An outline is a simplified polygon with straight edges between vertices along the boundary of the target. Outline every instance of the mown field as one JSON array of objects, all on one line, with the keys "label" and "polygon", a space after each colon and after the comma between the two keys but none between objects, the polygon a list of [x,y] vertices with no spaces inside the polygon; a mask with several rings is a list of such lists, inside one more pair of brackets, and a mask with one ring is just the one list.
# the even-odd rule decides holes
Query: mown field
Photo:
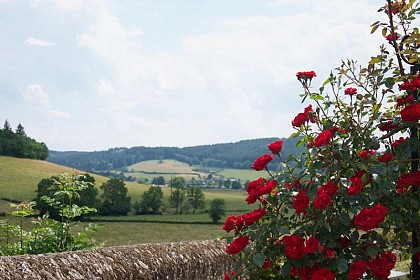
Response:
[{"label": "mown field", "polygon": [[[221,237],[224,233],[221,228],[224,217],[218,225],[210,224],[211,220],[205,210],[201,210],[199,214],[173,215],[169,214],[159,215],[144,215],[138,216],[132,215],[120,217],[97,217],[103,226],[94,237],[99,242],[105,242],[105,246],[155,242],[172,242],[211,239]],[[36,195],[37,185],[41,179],[50,177],[64,172],[71,173],[84,173],[78,170],[43,161],[5,157],[0,157],[0,198],[15,200],[32,200]],[[209,201],[215,198],[223,198],[226,203],[226,216],[230,214],[237,214],[249,211],[255,208],[246,204],[244,191],[215,189],[213,190],[204,190],[207,206]],[[139,200],[144,191],[148,190],[149,186],[130,182],[126,186],[133,203]],[[0,200],[0,212],[10,213],[9,201]],[[109,178],[92,174],[95,178],[97,188]],[[163,188],[164,200],[167,206],[170,193],[170,187]],[[24,224],[30,224],[29,219]]]}]

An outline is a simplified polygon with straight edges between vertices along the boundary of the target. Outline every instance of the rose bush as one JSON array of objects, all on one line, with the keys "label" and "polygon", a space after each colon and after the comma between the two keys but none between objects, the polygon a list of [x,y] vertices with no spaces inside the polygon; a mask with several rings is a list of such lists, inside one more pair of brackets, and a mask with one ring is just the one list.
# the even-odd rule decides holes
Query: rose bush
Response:
[{"label": "rose bush", "polygon": [[[411,26],[420,9],[416,1],[387,1],[378,11],[387,15],[388,22],[377,22],[372,25],[372,33],[381,28],[386,43],[390,45],[391,51],[381,45],[379,55],[373,56],[366,67],[362,67],[352,60],[345,61],[315,90],[311,87],[317,80],[315,71],[301,71],[296,75],[304,90],[303,100],[310,103],[290,123],[296,130],[292,138],[299,137],[297,145],[307,147],[299,158],[282,154],[283,141],[279,140],[268,145],[270,153],[259,157],[251,167],[258,171],[267,170],[267,178],[260,178],[248,184],[246,203],[258,204],[257,209],[249,213],[228,217],[223,229],[229,232],[227,254],[238,254],[239,259],[234,271],[227,273],[225,279],[247,276],[253,279],[386,279],[395,265],[397,257],[413,256],[413,277],[420,277],[416,255],[420,255],[420,248],[415,238],[420,235],[419,222],[420,199],[417,190],[420,185],[420,172],[418,166],[420,104],[418,93],[420,86],[420,76],[417,69],[407,74],[402,62],[420,63],[416,51],[420,37],[419,30]],[[281,162],[278,172],[271,171],[266,167],[277,156]],[[410,247],[409,237],[412,232],[413,240]]]}]

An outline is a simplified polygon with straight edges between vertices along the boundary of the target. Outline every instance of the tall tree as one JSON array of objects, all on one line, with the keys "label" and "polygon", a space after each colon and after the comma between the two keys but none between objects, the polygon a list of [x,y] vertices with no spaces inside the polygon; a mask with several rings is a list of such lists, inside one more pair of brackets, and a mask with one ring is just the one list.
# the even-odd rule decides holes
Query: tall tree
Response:
[{"label": "tall tree", "polygon": [[4,130],[12,132],[12,129],[8,120],[6,118],[3,128]]},{"label": "tall tree", "polygon": [[22,123],[19,123],[16,129],[16,132],[15,133],[20,136],[26,136],[26,134],[24,128],[21,124]]},{"label": "tall tree", "polygon": [[221,198],[216,198],[211,201],[210,200],[209,214],[210,218],[211,218],[213,223],[216,223],[223,217],[221,216],[225,215],[225,200]]},{"label": "tall tree", "polygon": [[140,203],[140,208],[141,212],[146,213],[158,214],[163,200],[163,192],[161,188],[156,186],[151,186],[148,191],[144,192]]},{"label": "tall tree", "polygon": [[205,198],[203,191],[198,187],[192,187],[187,189],[187,199],[190,204],[192,208],[192,211],[194,214],[196,210],[199,209],[204,208],[205,204],[204,198]]},{"label": "tall tree", "polygon": [[171,206],[175,208],[175,214],[182,214],[182,209],[183,203],[185,199],[185,191],[186,193],[185,184],[185,179],[182,177],[175,177],[171,179],[170,184],[171,189],[170,202]]},{"label": "tall tree", "polygon": [[100,213],[104,215],[126,215],[131,209],[131,198],[128,194],[128,190],[125,186],[125,183],[121,180],[112,178],[106,182],[99,188],[103,191],[102,196],[104,200],[100,209]]}]

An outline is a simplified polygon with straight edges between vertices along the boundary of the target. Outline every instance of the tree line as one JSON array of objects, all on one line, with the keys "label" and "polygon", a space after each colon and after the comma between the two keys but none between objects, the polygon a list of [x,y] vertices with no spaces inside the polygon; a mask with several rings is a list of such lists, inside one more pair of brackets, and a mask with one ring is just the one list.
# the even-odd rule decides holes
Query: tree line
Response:
[{"label": "tree line", "polygon": [[[245,140],[234,143],[219,144],[180,148],[174,147],[143,147],[121,148],[113,148],[106,151],[85,152],[67,151],[69,152],[51,151],[47,160],[59,164],[91,172],[115,170],[143,161],[150,160],[155,160],[174,159],[192,165],[198,165],[206,167],[242,169],[249,169],[255,159],[260,155],[267,152],[267,144],[279,139],[277,138],[263,138],[261,139]],[[285,156],[291,154],[298,157],[302,152],[302,147],[296,147],[296,144],[299,139],[283,139],[284,143],[282,152]]]},{"label": "tree line", "polygon": [[9,156],[13,157],[34,159],[41,160],[45,160],[48,156],[49,151],[47,145],[41,141],[41,143],[27,136],[23,126],[19,123],[14,132],[8,120],[6,120],[2,129],[0,129],[0,156]]}]

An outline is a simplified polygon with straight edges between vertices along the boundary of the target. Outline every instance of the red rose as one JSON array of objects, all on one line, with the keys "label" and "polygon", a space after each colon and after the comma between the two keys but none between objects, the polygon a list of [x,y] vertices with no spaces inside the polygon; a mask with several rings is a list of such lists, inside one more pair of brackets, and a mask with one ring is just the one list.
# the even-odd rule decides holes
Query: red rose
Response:
[{"label": "red rose", "polygon": [[410,81],[404,81],[404,83],[400,85],[399,86],[399,90],[411,91],[415,91],[420,88],[420,78],[418,77],[417,77]]},{"label": "red rose", "polygon": [[292,122],[292,126],[296,127],[300,127],[302,125],[307,121],[308,121],[309,117],[309,113],[305,112],[304,113],[300,113],[296,116]]},{"label": "red rose", "polygon": [[304,242],[302,236],[298,235],[291,235],[285,240],[285,244],[286,256],[292,259],[298,259],[304,256]]},{"label": "red rose", "polygon": [[306,214],[306,210],[309,206],[309,198],[306,193],[306,191],[299,191],[297,195],[295,197],[295,201],[293,202],[293,206],[295,209],[297,214],[303,213]]},{"label": "red rose", "polygon": [[306,71],[302,72],[298,72],[296,75],[298,79],[302,79],[304,80],[308,79],[310,80],[314,77],[316,77],[316,73],[313,71]]},{"label": "red rose", "polygon": [[392,130],[393,129],[398,128],[398,125],[392,124],[394,123],[390,120],[385,123],[380,124],[378,127],[380,131],[386,131],[388,132]]},{"label": "red rose", "polygon": [[265,259],[264,264],[263,262],[262,268],[267,268],[271,266],[272,260],[270,259]]},{"label": "red rose", "polygon": [[357,227],[363,230],[367,231],[372,229],[378,227],[380,223],[382,223],[385,219],[386,214],[388,209],[384,206],[380,204],[378,204],[370,208],[365,208],[360,211],[354,218],[354,222]]},{"label": "red rose", "polygon": [[336,241],[341,245],[341,249],[345,249],[345,248],[349,247],[351,242],[349,238],[344,236],[345,237],[341,237]]},{"label": "red rose", "polygon": [[320,187],[320,189],[321,191],[326,193],[330,196],[334,195],[335,193],[338,189],[338,185],[336,183],[329,181],[324,185]]},{"label": "red rose", "polygon": [[411,173],[406,173],[402,174],[400,178],[396,183],[398,187],[399,188],[416,187],[420,187],[420,171],[414,171]]},{"label": "red rose", "polygon": [[256,170],[256,171],[260,171],[266,168],[267,164],[273,160],[274,158],[273,156],[269,154],[266,154],[261,156],[253,163],[252,168]]},{"label": "red rose", "polygon": [[373,155],[375,153],[371,150],[364,150],[360,152],[359,151],[358,156],[359,156],[365,159],[367,159],[369,155]]},{"label": "red rose", "polygon": [[265,209],[261,208],[260,208],[245,214],[244,215],[245,226],[249,226],[253,224],[261,218],[265,216],[267,212],[266,211]]},{"label": "red rose", "polygon": [[247,246],[249,241],[249,237],[247,236],[239,236],[230,243],[228,245],[226,249],[226,253],[231,254],[236,254],[240,252]]},{"label": "red rose", "polygon": [[353,262],[352,262],[349,269],[348,278],[350,280],[356,280],[362,277],[365,272],[367,268],[367,264],[365,261],[361,260],[357,260]]},{"label": "red rose", "polygon": [[389,153],[386,153],[378,157],[378,161],[384,163],[388,163],[394,159],[394,156],[393,155]]},{"label": "red rose", "polygon": [[416,103],[415,103],[405,107],[401,112],[402,121],[405,122],[418,122],[420,119],[420,104]]},{"label": "red rose", "polygon": [[262,184],[265,179],[263,178],[259,178],[259,179],[249,182],[247,186],[246,190],[249,194],[251,191],[251,190],[256,189]]},{"label": "red rose", "polygon": [[393,34],[395,35],[389,34],[386,36],[385,37],[386,40],[389,41],[393,41],[394,37],[396,41],[399,37],[399,34],[395,33]]},{"label": "red rose", "polygon": [[354,88],[349,87],[351,88],[346,88],[344,92],[346,94],[344,95],[349,95],[351,96],[357,94],[357,90],[358,89]]},{"label": "red rose", "polygon": [[378,277],[381,279],[387,279],[391,272],[391,271],[394,267],[396,259],[395,255],[392,252],[388,251],[382,254],[382,255],[377,257],[371,261],[367,264],[373,275]]},{"label": "red rose", "polygon": [[271,181],[267,181],[264,185],[260,186],[260,188],[258,190],[260,196],[264,194],[267,194],[272,192],[278,184],[276,180],[269,180]]},{"label": "red rose", "polygon": [[400,137],[400,138],[394,141],[391,145],[391,147],[395,149],[402,143],[408,139],[408,137],[406,138]]},{"label": "red rose", "polygon": [[331,249],[324,249],[323,252],[326,257],[326,258],[331,259],[332,259],[337,255],[335,250]]},{"label": "red rose", "polygon": [[415,99],[413,95],[411,94],[409,94],[406,96],[401,97],[396,100],[397,104],[398,107],[403,106],[407,104],[411,104],[415,102]]},{"label": "red rose", "polygon": [[318,241],[315,236],[311,236],[305,243],[304,252],[308,254],[311,253],[315,253],[320,250],[321,247]]},{"label": "red rose", "polygon": [[335,279],[336,274],[331,272],[331,271],[324,267],[323,267],[319,269],[314,269],[311,274],[311,280],[331,280]]},{"label": "red rose", "polygon": [[314,139],[314,145],[317,147],[319,147],[327,145],[329,143],[333,136],[332,132],[330,130],[326,130],[322,132]]},{"label": "red rose", "polygon": [[245,200],[246,200],[248,204],[252,204],[256,202],[260,196],[271,192],[278,184],[276,180],[267,181],[262,185],[258,185],[258,181],[261,183],[264,179],[262,180],[256,180],[250,188],[248,184],[249,190],[249,194]]},{"label": "red rose", "polygon": [[329,194],[325,192],[322,191],[318,191],[316,198],[314,200],[314,207],[323,211],[324,210],[326,209],[328,205],[332,204],[332,201]]},{"label": "red rose", "polygon": [[279,141],[276,141],[272,143],[268,146],[269,150],[274,154],[279,154],[281,150],[283,145],[283,141],[281,140],[277,140]]},{"label": "red rose", "polygon": [[351,184],[349,188],[347,189],[347,193],[350,195],[355,195],[359,194],[363,187],[362,178],[357,176],[352,176],[354,177],[350,178]]},{"label": "red rose", "polygon": [[230,216],[226,219],[226,220],[224,225],[222,229],[226,231],[227,232],[229,232],[235,228],[236,218],[236,217],[232,215]]}]

